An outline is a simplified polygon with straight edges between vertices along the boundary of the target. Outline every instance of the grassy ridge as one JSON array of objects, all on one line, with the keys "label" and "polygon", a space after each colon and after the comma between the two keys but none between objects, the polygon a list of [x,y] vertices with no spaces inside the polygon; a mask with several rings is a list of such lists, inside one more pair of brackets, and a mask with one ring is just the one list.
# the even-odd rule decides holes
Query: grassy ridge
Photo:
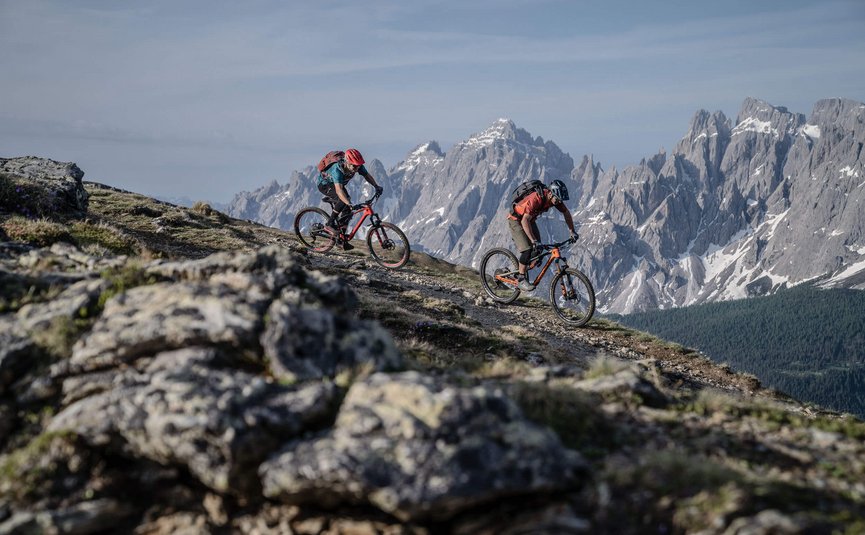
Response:
[{"label": "grassy ridge", "polygon": [[738,370],[755,374],[767,385],[785,392],[799,399],[865,417],[865,292],[854,290],[820,290],[810,286],[800,286],[772,296],[659,311],[655,311],[616,317],[624,324],[701,350],[718,362],[726,362]]}]

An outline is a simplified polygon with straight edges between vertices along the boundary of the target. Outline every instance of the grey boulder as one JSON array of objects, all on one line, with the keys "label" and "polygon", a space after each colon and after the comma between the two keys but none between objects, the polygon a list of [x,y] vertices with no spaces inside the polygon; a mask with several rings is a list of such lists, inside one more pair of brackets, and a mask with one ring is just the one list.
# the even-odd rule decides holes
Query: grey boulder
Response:
[{"label": "grey boulder", "polygon": [[332,431],[317,439],[295,442],[263,464],[260,470],[265,496],[288,503],[312,502],[325,505],[368,503],[403,520],[446,519],[465,509],[506,497],[578,488],[584,463],[578,454],[563,447],[558,437],[550,430],[527,421],[517,406],[499,390],[487,387],[462,388],[448,385],[441,379],[423,376],[414,371],[391,375],[379,373],[353,385],[346,396]]}]

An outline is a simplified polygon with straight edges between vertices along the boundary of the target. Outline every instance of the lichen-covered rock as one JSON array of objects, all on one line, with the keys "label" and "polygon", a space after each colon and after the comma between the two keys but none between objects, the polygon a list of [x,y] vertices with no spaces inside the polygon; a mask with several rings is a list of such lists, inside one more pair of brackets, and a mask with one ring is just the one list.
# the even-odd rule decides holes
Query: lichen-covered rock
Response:
[{"label": "lichen-covered rock", "polygon": [[[63,242],[57,242],[46,248],[31,249],[16,258],[18,267],[39,272],[39,278],[44,282],[49,282],[54,284],[74,282],[85,278],[98,276],[100,271],[121,266],[126,263],[126,257],[100,257],[87,254],[74,245]],[[51,266],[51,271],[46,272],[39,266]]]},{"label": "lichen-covered rock", "polygon": [[222,284],[188,283],[162,283],[134,288],[109,300],[102,314],[90,332],[75,344],[70,364],[73,370],[93,370],[133,360],[138,357],[168,350],[199,345],[214,345],[232,347],[239,351],[257,346],[257,336],[263,326],[263,315],[269,302],[269,291],[257,285],[235,288]]},{"label": "lichen-covered rock", "polygon": [[147,267],[147,272],[177,281],[209,281],[214,275],[229,273],[242,273],[259,275],[258,281],[270,290],[277,290],[290,283],[297,283],[305,277],[302,269],[288,250],[277,246],[268,246],[252,252],[220,252],[201,259],[156,262]]},{"label": "lichen-covered rock", "polygon": [[551,500],[540,500],[536,503],[528,502],[522,510],[515,510],[511,504],[504,504],[486,509],[476,514],[469,514],[455,524],[451,532],[455,535],[474,535],[480,533],[503,535],[549,534],[562,535],[580,535],[598,532],[585,517],[581,516],[567,503],[550,503]]},{"label": "lichen-covered rock", "polygon": [[86,316],[91,308],[95,305],[100,295],[108,286],[108,282],[103,279],[90,279],[74,283],[56,297],[46,302],[25,305],[19,309],[16,315],[18,326],[23,332],[29,333],[50,328],[53,322],[59,319],[70,320]]},{"label": "lichen-covered rock", "polygon": [[116,529],[120,521],[126,520],[133,509],[121,501],[113,499],[100,499],[78,503],[72,506],[54,510],[22,511],[15,513],[7,520],[0,524],[0,535],[26,533],[46,533],[81,534],[99,532]]},{"label": "lichen-covered rock", "polygon": [[635,396],[639,396],[643,403],[650,406],[659,407],[664,406],[667,402],[666,396],[655,387],[652,383],[641,376],[637,369],[630,367],[613,374],[574,382],[574,386],[581,390],[598,394],[602,396],[618,398]]},{"label": "lichen-covered rock", "polygon": [[112,389],[74,402],[55,417],[48,428],[52,431],[73,431],[93,446],[115,448],[162,463],[181,464],[206,485],[220,492],[255,493],[258,486],[256,467],[284,442],[304,431],[317,428],[333,416],[337,390],[331,383],[317,382],[296,388],[270,383],[259,376],[237,370],[240,360],[235,355],[201,347],[158,354],[141,372],[131,369],[117,375]]},{"label": "lichen-covered rock", "polygon": [[49,159],[28,156],[8,159],[0,157],[0,173],[11,175],[16,178],[43,191],[45,196],[51,200],[45,207],[53,209],[52,215],[67,213],[80,216],[86,214],[89,196],[83,186],[82,180],[84,173],[75,163],[54,161]]},{"label": "lichen-covered rock", "polygon": [[277,378],[288,381],[295,381],[323,377],[334,377],[344,371],[366,363],[372,371],[397,370],[402,364],[402,359],[390,335],[376,323],[354,319],[342,314],[337,314],[303,291],[292,288],[283,293],[282,297],[273,303],[267,313],[268,324],[261,338],[261,343],[271,371]]},{"label": "lichen-covered rock", "polygon": [[14,320],[8,317],[0,317],[0,395],[4,394],[8,386],[13,383],[30,364],[30,357],[35,349],[35,344],[23,333]]},{"label": "lichen-covered rock", "polygon": [[375,374],[351,387],[342,405],[333,430],[321,438],[293,443],[263,464],[260,470],[266,496],[287,503],[313,502],[332,505],[358,503],[369,503],[403,520],[446,519],[464,509],[509,496],[577,488],[583,463],[578,454],[564,448],[554,432],[526,420],[517,406],[500,391],[489,387],[460,388],[414,372],[399,374]]},{"label": "lichen-covered rock", "polygon": [[734,520],[731,524],[723,533],[723,535],[790,535],[809,532],[807,523],[799,519],[795,519],[785,515],[776,510],[768,509],[749,517],[741,517]]}]

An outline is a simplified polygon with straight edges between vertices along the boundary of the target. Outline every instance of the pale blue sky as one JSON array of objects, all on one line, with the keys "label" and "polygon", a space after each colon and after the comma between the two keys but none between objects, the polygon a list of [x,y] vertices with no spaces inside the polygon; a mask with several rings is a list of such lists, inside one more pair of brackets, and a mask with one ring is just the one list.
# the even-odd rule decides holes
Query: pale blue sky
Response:
[{"label": "pale blue sky", "polygon": [[434,138],[445,149],[505,116],[533,134],[552,140],[577,160],[588,152],[606,167],[632,164],[664,147],[670,149],[687,130],[689,120],[697,109],[720,110],[734,118],[744,97],[753,96],[807,115],[820,98],[843,97],[865,101],[865,0],[809,1],[581,1],[529,0],[303,1],[249,0],[241,2],[206,0],[0,0],[0,157],[30,154],[79,163],[89,179],[148,194],[226,202],[237,191],[254,189],[275,178],[283,184],[293,170],[314,164],[328,149],[354,146],[391,167],[416,145]]}]

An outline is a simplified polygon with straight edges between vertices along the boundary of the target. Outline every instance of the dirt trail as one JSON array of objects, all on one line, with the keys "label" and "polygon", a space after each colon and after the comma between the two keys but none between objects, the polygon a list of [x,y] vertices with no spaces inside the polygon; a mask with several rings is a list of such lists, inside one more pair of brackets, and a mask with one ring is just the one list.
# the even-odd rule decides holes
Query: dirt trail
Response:
[{"label": "dirt trail", "polygon": [[508,326],[523,327],[552,347],[567,355],[570,364],[585,368],[594,359],[601,356],[636,361],[652,360],[672,387],[697,389],[711,387],[773,397],[785,397],[762,387],[754,376],[736,373],[725,366],[716,364],[696,351],[666,343],[605,321],[593,321],[585,328],[572,328],[562,323],[556,316],[544,294],[521,299],[510,305],[497,305],[488,300],[479,283],[474,288],[467,277],[447,277],[428,274],[410,265],[398,271],[385,270],[368,259],[336,252],[323,255],[312,253],[308,256],[312,267],[336,272],[353,280],[360,291],[368,291],[385,300],[399,300],[402,292],[414,290],[425,296],[449,301],[465,310],[465,316],[479,323],[485,329],[496,331]]}]

